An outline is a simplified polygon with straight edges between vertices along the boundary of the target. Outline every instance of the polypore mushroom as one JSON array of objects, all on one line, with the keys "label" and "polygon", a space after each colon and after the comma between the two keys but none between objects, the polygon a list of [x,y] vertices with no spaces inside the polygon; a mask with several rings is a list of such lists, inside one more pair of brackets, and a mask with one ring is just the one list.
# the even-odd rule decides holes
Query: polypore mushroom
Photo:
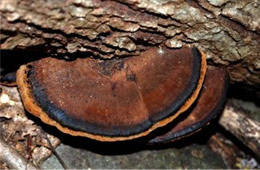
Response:
[{"label": "polypore mushroom", "polygon": [[155,137],[148,142],[150,144],[156,144],[169,143],[181,138],[189,135],[199,130],[204,126],[212,119],[216,117],[219,112],[220,112],[224,105],[227,92],[229,78],[228,75],[224,69],[219,68],[211,66],[208,67],[204,83],[201,91],[196,102],[195,101],[188,111],[186,116],[180,118],[180,120],[173,122],[172,127],[167,129],[166,133]]},{"label": "polypore mushroom", "polygon": [[0,85],[9,86],[16,86],[16,73],[14,72],[10,73],[9,73],[3,76],[4,75],[0,75]]},{"label": "polypore mushroom", "polygon": [[34,115],[38,117],[44,122],[50,125],[56,126],[62,132],[77,136],[83,136],[102,141],[117,141],[133,139],[147,135],[156,128],[164,126],[173,120],[180,114],[187,110],[197,97],[202,86],[206,70],[206,60],[205,55],[195,48],[184,48],[177,50],[152,48],[137,56],[122,59],[104,60],[100,60],[88,58],[80,58],[70,62],[53,58],[46,58],[21,66],[17,73],[17,83],[25,108]]}]

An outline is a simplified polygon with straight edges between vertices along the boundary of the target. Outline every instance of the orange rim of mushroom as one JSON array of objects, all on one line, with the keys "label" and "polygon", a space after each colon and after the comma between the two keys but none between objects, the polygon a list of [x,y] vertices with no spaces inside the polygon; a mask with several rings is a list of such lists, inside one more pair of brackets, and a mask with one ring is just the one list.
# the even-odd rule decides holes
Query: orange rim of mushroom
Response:
[{"label": "orange rim of mushroom", "polygon": [[125,136],[109,136],[87,132],[77,130],[66,127],[50,117],[42,108],[35,98],[35,96],[31,89],[32,87],[31,83],[28,79],[28,74],[30,74],[30,64],[21,66],[17,73],[17,83],[23,102],[25,108],[31,113],[35,116],[40,118],[44,123],[54,126],[63,132],[74,136],[78,136],[87,137],[95,140],[102,141],[110,141],[108,142],[116,141],[120,141],[129,140],[145,136],[157,128],[165,126],[173,120],[182,113],[186,111],[192,104],[198,96],[203,83],[206,72],[206,57],[203,52],[199,51],[200,55],[200,61],[199,78],[197,82],[196,87],[192,92],[192,94],[189,94],[189,98],[180,106],[178,110],[174,113],[169,114],[169,116],[157,122],[155,122],[147,129],[139,133]]}]

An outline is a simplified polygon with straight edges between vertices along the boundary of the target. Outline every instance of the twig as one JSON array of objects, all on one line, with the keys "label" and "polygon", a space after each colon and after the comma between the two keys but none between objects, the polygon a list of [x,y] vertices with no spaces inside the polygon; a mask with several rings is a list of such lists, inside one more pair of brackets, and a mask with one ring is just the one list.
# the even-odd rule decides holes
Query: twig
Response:
[{"label": "twig", "polygon": [[230,106],[226,106],[222,115],[219,122],[221,126],[223,126],[226,130],[230,132],[235,136],[249,148],[259,157],[260,157],[260,123],[247,117],[242,111],[234,109],[234,108]]},{"label": "twig", "polygon": [[46,133],[46,131],[45,133],[41,127],[38,127],[41,129],[42,133],[45,137],[45,138],[47,141],[50,148],[52,152],[58,160],[62,166],[65,170],[68,169],[69,169],[65,162],[63,160],[56,151],[54,147],[52,146],[51,142],[48,137]]},{"label": "twig", "polygon": [[0,159],[1,161],[6,163],[7,164],[9,168],[15,169],[19,169],[23,170],[28,169],[40,169],[33,164],[34,163],[29,162],[21,155],[14,149],[12,148],[8,145],[6,143],[0,134]]}]

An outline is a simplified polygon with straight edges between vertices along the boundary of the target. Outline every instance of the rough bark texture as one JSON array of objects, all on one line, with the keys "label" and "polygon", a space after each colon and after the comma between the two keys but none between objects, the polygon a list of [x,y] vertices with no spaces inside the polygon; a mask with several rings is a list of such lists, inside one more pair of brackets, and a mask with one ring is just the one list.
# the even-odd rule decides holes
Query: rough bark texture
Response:
[{"label": "rough bark texture", "polygon": [[86,0],[55,0],[51,1],[41,0],[36,1],[30,0],[0,0],[0,18],[1,22],[0,35],[0,48],[9,50],[18,49],[40,49],[46,51],[49,55],[60,56],[66,54],[80,52],[87,56],[91,55],[103,58],[110,58],[137,54],[141,51],[152,46],[161,46],[165,45],[171,48],[179,48],[186,45],[190,46],[194,45],[205,51],[211,64],[227,67],[233,82],[240,82],[255,88],[259,89],[260,85],[260,50],[259,46],[260,42],[260,2],[256,0],[245,0],[241,1],[231,0],[198,0],[194,1],[188,0],[134,0],[114,1]]},{"label": "rough bark texture", "polygon": [[240,111],[238,111],[231,107],[227,106],[224,111],[221,117],[219,122],[226,130],[230,132],[235,136],[241,141],[255,153],[260,157],[260,151],[259,153],[260,147],[260,123],[256,121],[251,119],[244,114]]}]

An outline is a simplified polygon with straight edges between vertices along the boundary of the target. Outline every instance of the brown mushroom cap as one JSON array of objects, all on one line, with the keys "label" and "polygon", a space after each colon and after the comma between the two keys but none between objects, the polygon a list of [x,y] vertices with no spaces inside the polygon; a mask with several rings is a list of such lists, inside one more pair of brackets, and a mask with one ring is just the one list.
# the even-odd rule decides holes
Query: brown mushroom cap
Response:
[{"label": "brown mushroom cap", "polygon": [[172,128],[162,135],[156,137],[152,139],[147,143],[151,144],[156,144],[169,143],[198,131],[201,127],[205,126],[208,122],[216,117],[221,111],[224,105],[227,93],[228,84],[229,80],[228,75],[224,69],[219,68],[211,66],[208,66],[207,72],[203,86],[199,96],[194,104],[186,111],[189,112],[188,115],[177,122],[173,122]]},{"label": "brown mushroom cap", "polygon": [[102,141],[111,141],[128,140],[146,135],[156,128],[166,125],[181,113],[188,109],[198,95],[203,82],[206,70],[206,60],[205,55],[201,53],[195,48],[184,48],[177,50],[152,48],[138,56],[121,59],[107,60],[100,60],[88,58],[84,59],[77,59],[70,62],[51,58],[47,58],[36,61],[20,67],[17,73],[17,83],[26,109],[34,115],[41,118],[43,122],[55,126],[60,130],[66,133],[77,136],[83,136]]}]

